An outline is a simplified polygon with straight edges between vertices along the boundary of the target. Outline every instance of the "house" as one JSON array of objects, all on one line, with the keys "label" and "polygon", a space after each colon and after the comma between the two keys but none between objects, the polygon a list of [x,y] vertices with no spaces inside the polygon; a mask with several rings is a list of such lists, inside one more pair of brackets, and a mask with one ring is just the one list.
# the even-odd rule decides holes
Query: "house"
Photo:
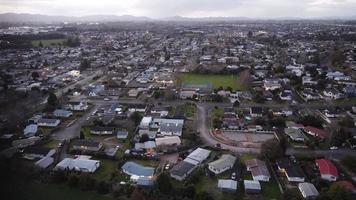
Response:
[{"label": "house", "polygon": [[296,162],[292,162],[287,158],[282,158],[284,159],[280,159],[276,162],[279,172],[283,173],[287,178],[288,181],[291,182],[303,182],[305,181],[305,177],[304,173],[300,167],[301,166],[298,166]]},{"label": "house", "polygon": [[154,184],[154,180],[150,178],[144,177],[139,177],[136,182],[137,187],[142,189],[151,188]]},{"label": "house", "polygon": [[46,156],[44,157],[39,160],[35,162],[35,166],[42,169],[46,169],[51,165],[54,163],[54,158],[50,156]]},{"label": "house", "polygon": [[287,136],[293,141],[298,142],[304,142],[305,138],[304,134],[303,133],[300,129],[296,128],[285,128],[284,131]]},{"label": "house", "polygon": [[230,169],[234,166],[236,159],[236,157],[229,154],[223,154],[219,159],[209,163],[207,168],[215,174],[219,174],[226,171]]},{"label": "house", "polygon": [[286,90],[282,91],[279,95],[280,99],[284,101],[291,101],[292,99],[292,91],[290,90]]},{"label": "house", "polygon": [[181,136],[182,134],[183,124],[181,123],[162,123],[159,128],[158,131],[161,135],[169,136],[173,135],[177,136]]},{"label": "house", "polygon": [[261,193],[261,186],[259,181],[251,180],[244,180],[244,184],[245,192],[249,194],[256,194]]},{"label": "house", "polygon": [[245,163],[247,171],[250,171],[254,180],[256,181],[260,181],[269,182],[270,178],[271,177],[265,162],[257,159],[253,159],[251,160],[247,160]]},{"label": "house", "polygon": [[282,87],[278,80],[264,80],[263,88],[267,91],[270,90],[272,91],[278,89]]},{"label": "house", "polygon": [[317,166],[318,166],[321,176],[322,179],[329,181],[336,181],[338,178],[339,177],[337,168],[336,167],[330,160],[324,159],[319,159],[315,161]]},{"label": "house", "polygon": [[135,147],[133,147],[137,150],[147,150],[156,148],[156,143],[153,141],[145,141],[147,142],[139,143],[135,143]]},{"label": "house", "polygon": [[128,96],[131,97],[137,98],[140,92],[141,91],[135,88],[132,89],[128,91]]},{"label": "house", "polygon": [[97,126],[96,127],[92,127],[90,130],[90,133],[94,135],[112,135],[114,132],[115,128],[111,127],[107,127]]},{"label": "house", "polygon": [[75,111],[83,111],[87,110],[89,106],[88,105],[86,102],[82,101],[72,101],[67,104],[69,105],[67,105],[70,110]]},{"label": "house", "polygon": [[304,183],[300,183],[298,184],[298,188],[301,193],[303,197],[303,198],[307,199],[311,199],[316,198],[319,194],[319,193],[315,187],[312,183],[308,183],[306,182]]},{"label": "house", "polygon": [[168,136],[170,137],[166,137],[156,138],[155,140],[157,148],[157,150],[164,152],[175,151],[177,150],[177,148],[181,143],[181,139],[177,136]]},{"label": "house", "polygon": [[41,138],[37,136],[33,136],[25,139],[21,139],[12,141],[12,146],[18,148],[24,148],[35,144],[41,140]]},{"label": "house", "polygon": [[71,111],[69,111],[61,109],[56,109],[53,113],[54,116],[57,117],[63,118],[67,118],[73,115],[73,112]]},{"label": "house", "polygon": [[339,99],[343,96],[342,95],[338,90],[334,88],[329,88],[331,89],[326,89],[323,91],[323,95],[328,98],[330,98],[334,100]]},{"label": "house", "polygon": [[190,163],[194,165],[199,165],[205,160],[209,157],[211,151],[202,148],[198,148],[195,150],[187,156],[184,160],[186,162]]},{"label": "house", "polygon": [[153,118],[149,116],[146,116],[142,118],[140,124],[139,123],[139,128],[144,129],[148,129],[150,125],[152,122]]},{"label": "house", "polygon": [[260,107],[251,107],[250,109],[250,113],[251,117],[262,117],[263,115],[263,109]]},{"label": "house", "polygon": [[123,171],[125,173],[131,176],[146,177],[150,178],[153,177],[155,169],[151,167],[146,167],[141,165],[134,162],[128,161],[130,162],[126,162],[121,168]]},{"label": "house", "polygon": [[56,165],[55,169],[58,170],[71,170],[83,172],[88,172],[92,173],[96,171],[99,167],[100,166],[100,162],[99,160],[81,159],[80,158],[76,159],[68,158],[66,158]]},{"label": "house", "polygon": [[100,142],[94,141],[95,140],[85,139],[77,139],[79,140],[74,140],[72,143],[72,148],[73,150],[77,150],[91,152],[98,152],[103,146],[104,145]]},{"label": "house", "polygon": [[327,138],[329,135],[329,133],[328,133],[324,130],[310,126],[306,126],[305,128],[304,126],[304,131],[308,134],[318,138],[323,139]]},{"label": "house", "polygon": [[50,119],[42,118],[37,121],[37,125],[41,127],[57,127],[60,123],[61,121],[58,119]]},{"label": "house", "polygon": [[182,90],[184,91],[180,91],[179,95],[180,99],[192,99],[197,96],[198,96],[198,92],[194,90]]},{"label": "house", "polygon": [[179,181],[181,181],[183,180],[192,173],[197,166],[198,165],[195,165],[185,161],[181,161],[171,169],[170,174],[171,177]]},{"label": "house", "polygon": [[222,190],[222,191],[229,192],[236,192],[237,188],[237,181],[228,179],[219,179],[218,182],[218,188]]},{"label": "house", "polygon": [[22,157],[29,160],[33,160],[42,158],[46,156],[50,150],[49,148],[46,148],[35,146],[31,147],[28,147],[23,150],[23,154]]},{"label": "house", "polygon": [[146,112],[147,108],[147,105],[143,104],[128,104],[127,107],[128,107],[128,111],[131,113],[136,112],[142,112],[142,113]]},{"label": "house", "polygon": [[117,132],[117,139],[127,139],[128,135],[129,134],[127,130],[120,130],[118,131]]},{"label": "house", "polygon": [[27,125],[24,130],[24,136],[27,137],[31,137],[35,135],[37,133],[38,129],[38,125],[36,124],[29,124],[31,125]]}]

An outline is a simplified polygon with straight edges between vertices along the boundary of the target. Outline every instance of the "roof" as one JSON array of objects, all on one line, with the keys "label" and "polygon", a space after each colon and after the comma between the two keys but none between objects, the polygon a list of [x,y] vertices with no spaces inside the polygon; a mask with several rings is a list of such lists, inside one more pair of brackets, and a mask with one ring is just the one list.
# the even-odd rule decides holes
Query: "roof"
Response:
[{"label": "roof", "polygon": [[80,139],[78,140],[74,140],[72,144],[74,145],[72,146],[81,146],[92,147],[96,147],[100,146],[100,142],[88,139]]},{"label": "roof", "polygon": [[318,196],[319,194],[319,193],[313,184],[311,183],[303,182],[305,183],[299,183],[298,186],[299,190],[300,190],[304,198],[305,197],[309,197]]},{"label": "roof", "polygon": [[27,126],[26,127],[24,130],[24,135],[32,134],[36,133],[38,129],[38,125],[36,124],[31,124]]},{"label": "roof", "polygon": [[261,190],[261,186],[259,182],[260,181],[248,180],[244,180],[244,185],[245,189],[254,190]]},{"label": "roof", "polygon": [[288,158],[285,158],[277,160],[277,164],[279,168],[284,169],[288,177],[302,177],[304,178],[305,176],[303,171],[296,163],[292,163]]},{"label": "roof", "polygon": [[58,169],[63,170],[67,169],[71,170],[87,172],[95,172],[98,167],[99,167],[100,163],[100,161],[96,160],[82,159],[78,159],[66,158],[61,161],[61,162],[57,164],[55,168]]},{"label": "roof", "polygon": [[307,133],[309,132],[315,135],[316,137],[325,138],[329,135],[326,131],[321,129],[310,126],[306,126],[304,129]]},{"label": "roof", "polygon": [[237,181],[232,180],[228,179],[219,179],[218,182],[218,188],[226,189],[230,189],[235,190],[237,189]]},{"label": "roof", "polygon": [[216,169],[223,169],[227,167],[229,167],[233,165],[234,165],[235,161],[236,161],[236,157],[229,154],[226,154],[222,155],[219,159],[209,163],[208,165],[211,166]]},{"label": "roof", "polygon": [[177,144],[177,145],[181,144],[181,141],[179,137],[177,136],[169,136],[171,137],[167,137],[157,138],[155,139],[156,143],[157,146],[166,145],[172,145]]},{"label": "roof", "polygon": [[156,147],[156,143],[153,141],[147,141],[143,143],[135,143],[135,149],[151,149]]},{"label": "roof", "polygon": [[179,123],[162,123],[160,126],[160,132],[181,132],[183,128],[183,124]]},{"label": "roof", "polygon": [[134,162],[128,161],[130,162],[126,162],[121,168],[125,171],[124,172],[130,175],[145,176],[153,176],[155,169],[151,167],[146,167],[141,165]]},{"label": "roof", "polygon": [[250,170],[252,174],[252,176],[265,176],[270,177],[270,174],[265,162],[257,159],[253,159],[251,160],[247,160],[245,163],[246,165]]},{"label": "roof", "polygon": [[46,156],[42,158],[35,163],[36,166],[40,168],[45,169],[49,167],[54,161],[54,159],[53,158],[49,156]]},{"label": "roof", "polygon": [[137,185],[142,186],[152,186],[154,184],[154,180],[150,178],[144,177],[139,177],[137,181]]},{"label": "roof", "polygon": [[71,111],[60,109],[58,109],[54,111],[53,114],[56,115],[70,115],[74,113]]},{"label": "roof", "polygon": [[188,155],[186,159],[184,159],[184,161],[189,162],[195,165],[197,165],[201,163],[209,156],[211,151],[209,150],[208,150],[201,148],[197,148],[197,149],[193,151],[193,152]]},{"label": "roof", "polygon": [[44,124],[42,123],[49,124],[55,124],[59,123],[60,120],[56,119],[52,119],[43,118],[39,119],[37,123],[40,124]]},{"label": "roof", "polygon": [[171,169],[170,173],[173,175],[181,177],[188,173],[190,171],[195,168],[195,165],[185,161],[182,161],[180,162]]},{"label": "roof", "polygon": [[315,161],[317,166],[319,167],[319,170],[321,174],[334,175],[332,176],[338,177],[338,171],[334,164],[329,160],[325,159],[319,159]]},{"label": "roof", "polygon": [[284,130],[286,135],[287,135],[294,140],[299,138],[304,139],[304,136],[301,130],[296,128],[285,128]]}]

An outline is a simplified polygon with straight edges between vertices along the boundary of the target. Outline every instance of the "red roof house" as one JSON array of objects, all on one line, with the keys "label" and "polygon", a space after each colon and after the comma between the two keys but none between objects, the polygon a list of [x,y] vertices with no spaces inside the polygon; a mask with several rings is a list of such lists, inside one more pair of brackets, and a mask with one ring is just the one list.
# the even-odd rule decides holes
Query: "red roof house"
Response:
[{"label": "red roof house", "polygon": [[322,179],[329,181],[336,181],[339,175],[338,176],[338,171],[336,167],[330,160],[324,159],[320,159],[316,160],[316,165],[318,166],[321,176]]},{"label": "red roof house", "polygon": [[329,135],[329,133],[322,129],[317,128],[310,126],[306,126],[304,129],[305,132],[313,136],[323,139],[327,138]]}]

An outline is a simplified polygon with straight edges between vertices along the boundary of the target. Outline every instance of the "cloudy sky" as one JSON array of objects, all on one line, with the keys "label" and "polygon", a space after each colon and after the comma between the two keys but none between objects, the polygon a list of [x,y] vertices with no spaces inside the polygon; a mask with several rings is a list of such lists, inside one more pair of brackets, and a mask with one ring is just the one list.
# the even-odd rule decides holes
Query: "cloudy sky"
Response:
[{"label": "cloudy sky", "polygon": [[339,17],[352,16],[356,15],[356,0],[0,0],[0,13],[11,12],[55,15],[78,16],[88,15],[105,14],[146,16],[154,18],[158,18],[174,16],[197,17],[226,17],[226,16],[267,18],[290,17]]}]

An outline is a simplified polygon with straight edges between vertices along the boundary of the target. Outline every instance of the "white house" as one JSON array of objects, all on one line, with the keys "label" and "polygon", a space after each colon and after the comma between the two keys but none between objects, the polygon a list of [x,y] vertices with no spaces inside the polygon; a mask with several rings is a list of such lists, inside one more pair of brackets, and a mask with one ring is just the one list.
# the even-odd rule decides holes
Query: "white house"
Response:
[{"label": "white house", "polygon": [[219,174],[228,170],[232,168],[233,167],[236,160],[236,157],[229,154],[224,154],[219,159],[209,163],[207,168],[215,174]]},{"label": "white house", "polygon": [[41,118],[43,119],[39,119],[37,122],[37,125],[41,127],[57,127],[60,123],[61,121],[58,119],[51,119]]},{"label": "white house", "polygon": [[319,194],[319,193],[315,187],[312,183],[308,183],[307,182],[303,183],[299,183],[298,185],[298,188],[301,193],[303,197],[303,198],[308,199],[317,197]]},{"label": "white house", "polygon": [[66,158],[56,165],[55,169],[58,170],[71,170],[83,172],[88,172],[92,173],[96,171],[99,167],[100,165],[100,161],[98,160],[82,159],[78,159]]},{"label": "white house", "polygon": [[247,170],[251,172],[254,181],[260,181],[269,182],[270,178],[271,177],[265,162],[257,159],[253,159],[251,160],[247,160],[245,163]]}]

